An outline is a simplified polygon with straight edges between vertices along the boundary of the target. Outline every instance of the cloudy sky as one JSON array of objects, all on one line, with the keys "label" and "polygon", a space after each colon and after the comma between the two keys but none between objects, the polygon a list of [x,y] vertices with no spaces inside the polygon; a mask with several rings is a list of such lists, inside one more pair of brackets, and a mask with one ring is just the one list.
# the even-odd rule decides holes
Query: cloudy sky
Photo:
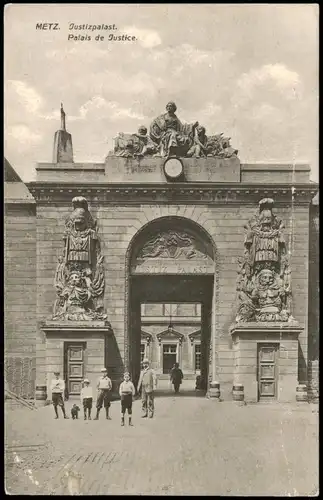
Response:
[{"label": "cloudy sky", "polygon": [[[73,135],[74,161],[103,161],[118,132],[135,132],[140,124],[149,125],[151,120],[164,111],[165,104],[170,100],[176,101],[178,117],[184,122],[198,121],[206,127],[209,134],[222,132],[231,137],[231,144],[238,149],[241,161],[307,161],[311,163],[313,180],[318,180],[318,7],[314,5],[255,5],[245,4],[217,5],[205,4],[167,5],[32,4],[8,5],[5,11],[5,155],[25,181],[34,180],[36,161],[52,161],[53,135],[60,125],[59,108],[62,101],[67,115],[67,129]],[[81,32],[93,36],[91,41],[68,41],[68,35],[82,33],[69,30],[69,24],[115,24],[118,28],[113,34],[127,33],[136,37],[134,42],[108,42],[109,31],[102,32],[105,39],[99,42],[94,41],[93,33]],[[59,23],[60,31],[35,30],[38,22]]]}]

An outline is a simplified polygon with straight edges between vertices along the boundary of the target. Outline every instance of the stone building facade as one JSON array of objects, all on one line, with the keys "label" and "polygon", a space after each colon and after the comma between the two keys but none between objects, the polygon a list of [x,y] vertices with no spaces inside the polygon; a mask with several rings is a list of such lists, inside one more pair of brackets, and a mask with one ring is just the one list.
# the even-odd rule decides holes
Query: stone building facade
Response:
[{"label": "stone building facade", "polygon": [[[129,369],[134,380],[138,379],[142,357],[148,356],[160,377],[166,377],[172,362],[179,361],[186,377],[194,379],[198,373],[207,392],[212,381],[220,382],[222,399],[231,399],[232,384],[243,383],[247,402],[262,399],[295,400],[297,384],[308,382],[309,350],[316,328],[308,329],[312,304],[309,299],[310,245],[313,230],[311,204],[318,186],[310,181],[310,167],[305,164],[241,164],[235,152],[225,155],[179,154],[135,154],[124,146],[122,136],[115,151],[101,163],[75,163],[67,151],[60,163],[39,163],[36,168],[37,180],[27,185],[34,200],[34,259],[37,263],[29,300],[34,300],[33,311],[36,315],[35,339],[36,387],[42,398],[48,397],[48,384],[53,370],[58,368],[65,376],[69,396],[78,395],[85,375],[94,383],[103,365],[107,367],[116,389],[125,368]],[[270,307],[257,306],[257,311],[280,311],[261,318],[239,321],[239,259],[245,252],[245,226],[256,217],[262,200],[270,200],[270,218],[284,222],[269,238],[283,238],[292,286],[289,296],[290,309],[285,319],[282,314],[281,295],[272,283],[258,296],[269,302]],[[255,301],[256,294],[250,291],[250,301]],[[140,142],[133,142],[138,150]]]},{"label": "stone building facade", "polygon": [[319,267],[319,193],[313,199],[310,208],[310,230],[309,253],[309,318],[308,325],[309,331],[308,340],[309,338],[308,374],[309,394],[312,399],[317,400],[319,395],[319,337],[320,297],[319,278],[320,274]]},{"label": "stone building facade", "polygon": [[148,302],[141,305],[141,362],[144,358],[148,358],[151,364],[160,378],[168,378],[170,370],[176,361],[179,363],[183,372],[185,379],[191,379],[195,380],[197,375],[200,375],[201,365],[201,303],[150,303]]},{"label": "stone building facade", "polygon": [[36,355],[36,314],[37,292],[36,269],[36,202],[27,188],[8,161],[5,158],[4,165],[4,279],[4,328],[5,344],[4,348],[5,360],[4,366],[5,372],[6,387],[18,394],[30,398],[34,396],[35,390]]}]

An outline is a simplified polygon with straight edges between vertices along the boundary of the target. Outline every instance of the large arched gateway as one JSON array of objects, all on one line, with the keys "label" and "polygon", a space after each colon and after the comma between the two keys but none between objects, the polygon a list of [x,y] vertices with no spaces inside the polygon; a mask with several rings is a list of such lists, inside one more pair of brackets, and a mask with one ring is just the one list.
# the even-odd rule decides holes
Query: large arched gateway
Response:
[{"label": "large arched gateway", "polygon": [[[27,363],[36,369],[35,385],[41,401],[46,400],[53,371],[57,369],[63,374],[70,397],[79,397],[82,381],[86,376],[94,385],[102,367],[106,366],[117,391],[125,369],[130,369],[136,382],[143,356],[149,357],[160,378],[167,377],[172,363],[179,360],[186,379],[201,375],[202,384],[211,396],[220,394],[210,382],[220,383],[221,399],[232,400],[233,386],[243,387],[246,401],[272,400],[291,401],[295,399],[297,385],[307,383],[309,358],[308,345],[316,331],[314,323],[308,321],[315,303],[314,288],[309,296],[308,262],[310,245],[313,240],[309,207],[318,187],[309,180],[309,165],[274,164],[241,164],[236,151],[228,145],[228,138],[212,135],[208,154],[202,157],[199,144],[192,145],[190,152],[180,148],[172,128],[166,130],[159,153],[154,153],[142,127],[140,134],[124,134],[117,137],[115,149],[103,163],[75,163],[63,144],[71,139],[66,130],[59,130],[55,137],[55,155],[53,163],[38,163],[36,182],[28,184],[37,208],[27,208],[35,235],[35,257],[30,257],[28,272],[33,258],[37,260],[35,310],[30,311],[30,348],[35,350]],[[12,305],[13,310],[20,310],[31,289],[20,288],[11,294],[20,300]],[[14,330],[16,349],[27,333],[18,331],[16,321]],[[19,206],[14,200],[10,207],[14,230]],[[155,139],[159,126],[155,120],[152,126]],[[185,133],[178,142],[188,145]],[[14,269],[21,256],[13,258]],[[157,120],[164,127],[164,117]]]},{"label": "large arched gateway", "polygon": [[[216,251],[214,243],[210,235],[198,224],[189,219],[173,216],[159,218],[147,224],[135,235],[130,244],[126,256],[127,263],[125,318],[125,360],[135,380],[139,377],[142,339],[148,333],[143,331],[141,318],[142,304],[177,304],[181,304],[182,311],[184,304],[199,304],[200,318],[200,370],[202,387],[206,388],[209,369],[209,351],[212,347],[211,332],[216,317]],[[193,348],[192,335],[185,335],[173,328],[171,314],[167,330],[157,333],[157,344],[150,354],[158,373],[165,375],[170,367],[166,360],[186,362],[191,358],[189,347]],[[175,358],[170,357],[173,350]],[[181,320],[185,323],[185,318]]]}]

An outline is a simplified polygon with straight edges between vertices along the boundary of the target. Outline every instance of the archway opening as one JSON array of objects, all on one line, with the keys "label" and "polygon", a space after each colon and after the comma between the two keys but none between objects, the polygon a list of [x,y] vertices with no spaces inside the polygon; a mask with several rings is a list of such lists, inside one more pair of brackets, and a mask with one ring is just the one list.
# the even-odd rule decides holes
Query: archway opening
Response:
[{"label": "archway opening", "polygon": [[190,387],[195,387],[197,377],[200,389],[206,390],[209,370],[212,319],[215,289],[215,255],[213,243],[209,235],[199,226],[190,220],[177,217],[168,217],[155,220],[142,229],[134,238],[129,249],[128,258],[128,281],[126,329],[125,358],[135,384],[139,377],[143,357],[147,357],[157,373],[159,380],[168,379],[171,366],[177,361],[184,374],[184,381],[192,380]]}]

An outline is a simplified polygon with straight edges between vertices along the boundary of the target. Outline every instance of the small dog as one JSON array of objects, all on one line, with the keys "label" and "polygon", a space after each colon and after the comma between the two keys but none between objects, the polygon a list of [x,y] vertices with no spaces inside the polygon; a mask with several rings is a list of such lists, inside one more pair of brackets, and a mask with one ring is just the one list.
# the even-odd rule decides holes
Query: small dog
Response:
[{"label": "small dog", "polygon": [[78,419],[78,413],[80,410],[79,406],[78,406],[75,404],[74,404],[71,410],[71,413],[72,419]]}]

